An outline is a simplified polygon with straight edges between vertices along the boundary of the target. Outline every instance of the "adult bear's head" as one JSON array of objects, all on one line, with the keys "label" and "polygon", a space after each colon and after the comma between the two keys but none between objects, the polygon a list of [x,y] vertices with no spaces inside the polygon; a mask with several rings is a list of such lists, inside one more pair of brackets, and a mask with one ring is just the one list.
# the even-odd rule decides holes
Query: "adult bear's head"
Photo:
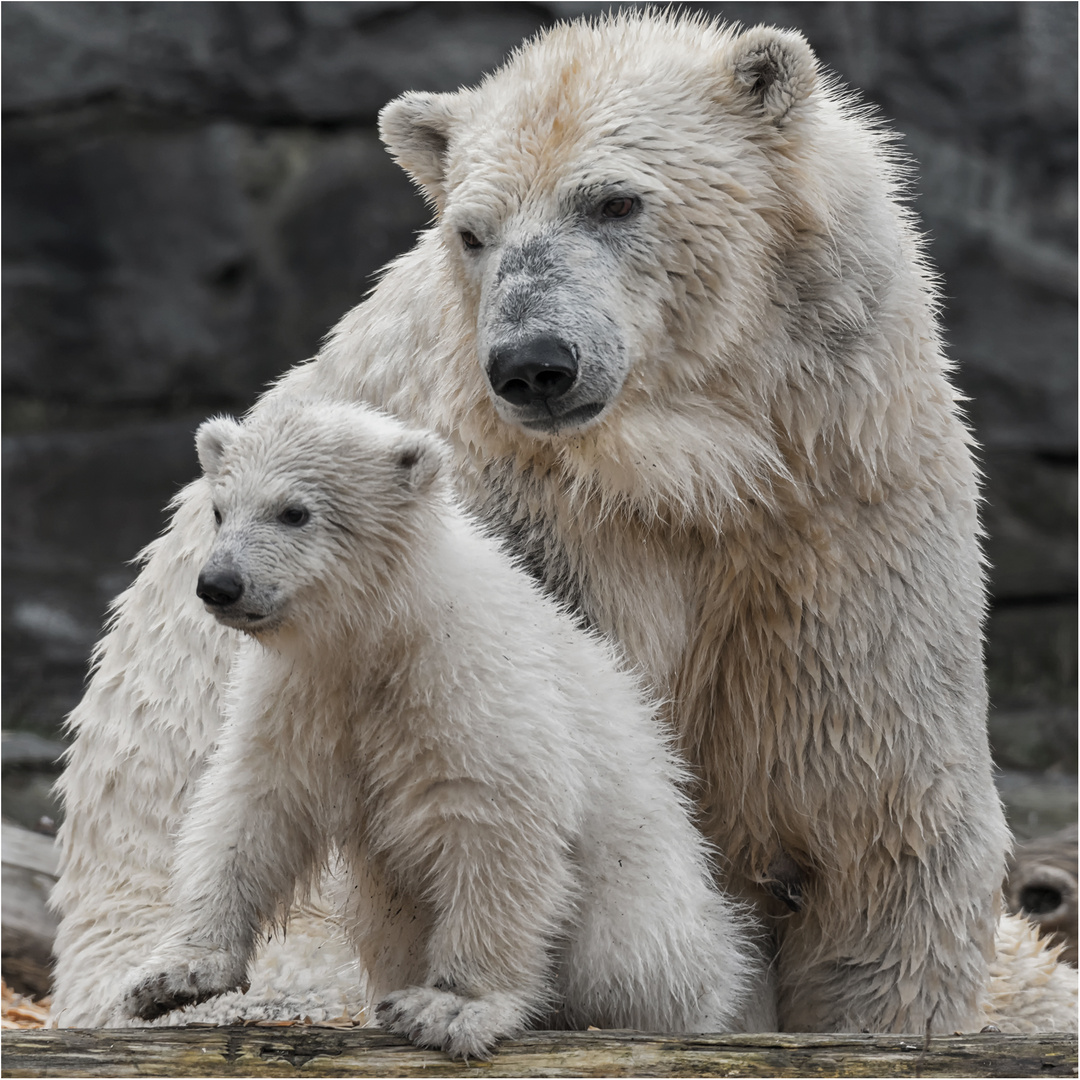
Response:
[{"label": "adult bear's head", "polygon": [[761,27],[741,32],[702,20],[653,15],[621,15],[556,27],[528,44],[476,88],[452,94],[409,93],[384,108],[381,137],[434,206],[439,257],[430,267],[460,299],[455,322],[475,343],[475,370],[458,384],[474,403],[442,424],[487,457],[513,455],[523,467],[564,470],[566,491],[583,482],[645,507],[664,502],[684,514],[708,501],[710,518],[733,505],[822,481],[822,463],[869,499],[890,461],[911,459],[912,399],[943,394],[930,276],[898,191],[902,177],[889,137],[847,91],[821,73],[810,47],[798,33]]},{"label": "adult bear's head", "polygon": [[387,106],[381,115],[381,137],[437,209],[439,230],[467,302],[475,310],[478,353],[496,408],[504,420],[541,435],[582,430],[612,409],[629,380],[652,396],[698,380],[723,345],[745,337],[773,298],[770,273],[791,230],[800,227],[780,175],[793,143],[790,130],[813,100],[817,62],[799,34],[762,28],[739,34],[701,21],[619,19],[559,27],[524,48],[476,89],[450,94],[408,93]]}]

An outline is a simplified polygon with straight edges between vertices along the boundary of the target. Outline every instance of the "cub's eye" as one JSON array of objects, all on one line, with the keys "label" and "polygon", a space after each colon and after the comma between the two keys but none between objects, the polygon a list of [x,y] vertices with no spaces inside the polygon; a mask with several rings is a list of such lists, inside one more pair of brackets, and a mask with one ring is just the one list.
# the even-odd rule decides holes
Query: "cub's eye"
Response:
[{"label": "cub's eye", "polygon": [[296,527],[304,525],[310,519],[310,513],[306,508],[297,506],[284,509],[278,516],[278,521],[287,526]]},{"label": "cub's eye", "polygon": [[463,230],[460,234],[463,243],[466,248],[472,250],[476,250],[481,248],[485,245],[471,231]]},{"label": "cub's eye", "polygon": [[215,507],[213,511],[214,520],[216,525],[220,526],[222,522],[222,516],[219,510]]},{"label": "cub's eye", "polygon": [[635,209],[637,201],[631,197],[620,197],[608,200],[600,207],[600,217],[614,219],[629,217]]}]

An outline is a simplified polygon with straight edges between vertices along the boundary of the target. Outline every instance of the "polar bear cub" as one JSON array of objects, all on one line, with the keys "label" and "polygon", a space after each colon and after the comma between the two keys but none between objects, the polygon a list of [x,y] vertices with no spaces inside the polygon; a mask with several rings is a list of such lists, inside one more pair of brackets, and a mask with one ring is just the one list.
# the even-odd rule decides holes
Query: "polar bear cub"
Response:
[{"label": "polar bear cub", "polygon": [[203,423],[196,436],[200,462],[211,485],[217,536],[198,580],[198,594],[218,621],[249,635],[237,652],[219,745],[201,780],[177,845],[170,929],[126,990],[125,1009],[144,1020],[243,986],[258,938],[331,858],[344,864],[344,923],[369,970],[369,998],[382,1027],[460,1057],[484,1057],[498,1040],[531,1025],[715,1031],[746,1027],[744,1000],[756,955],[739,910],[713,887],[704,844],[689,819],[683,772],[640,689],[604,640],[575,626],[456,505],[441,471],[449,453],[437,438],[362,405],[267,403],[243,424],[222,417]]}]

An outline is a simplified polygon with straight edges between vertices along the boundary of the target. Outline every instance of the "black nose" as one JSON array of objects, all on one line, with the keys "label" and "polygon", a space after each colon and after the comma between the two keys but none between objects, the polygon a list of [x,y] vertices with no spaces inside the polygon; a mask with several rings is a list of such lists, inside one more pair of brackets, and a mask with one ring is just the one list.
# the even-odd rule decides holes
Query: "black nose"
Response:
[{"label": "black nose", "polygon": [[209,570],[205,567],[199,575],[196,592],[199,598],[209,605],[223,607],[233,603],[239,599],[243,592],[243,585],[238,575],[230,570]]},{"label": "black nose", "polygon": [[529,405],[554,400],[568,392],[577,378],[578,364],[572,349],[553,335],[541,335],[510,345],[494,346],[489,355],[488,377],[495,394],[515,405]]}]

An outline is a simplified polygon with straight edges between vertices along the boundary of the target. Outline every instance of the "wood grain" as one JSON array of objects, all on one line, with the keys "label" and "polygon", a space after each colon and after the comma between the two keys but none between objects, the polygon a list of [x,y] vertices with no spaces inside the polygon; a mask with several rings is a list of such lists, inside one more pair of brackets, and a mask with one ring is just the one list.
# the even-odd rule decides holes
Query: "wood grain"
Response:
[{"label": "wood grain", "polygon": [[655,1035],[625,1032],[536,1032],[502,1045],[492,1061],[454,1062],[440,1052],[418,1049],[380,1032],[360,1029],[338,1030],[308,1026],[282,1027],[229,1027],[5,1032],[0,1042],[3,1052],[2,1077],[266,1076],[381,1077],[680,1077],[1027,1077],[1076,1076],[1078,1043],[1074,1035],[1014,1036],[994,1034],[924,1038],[880,1035]]}]

